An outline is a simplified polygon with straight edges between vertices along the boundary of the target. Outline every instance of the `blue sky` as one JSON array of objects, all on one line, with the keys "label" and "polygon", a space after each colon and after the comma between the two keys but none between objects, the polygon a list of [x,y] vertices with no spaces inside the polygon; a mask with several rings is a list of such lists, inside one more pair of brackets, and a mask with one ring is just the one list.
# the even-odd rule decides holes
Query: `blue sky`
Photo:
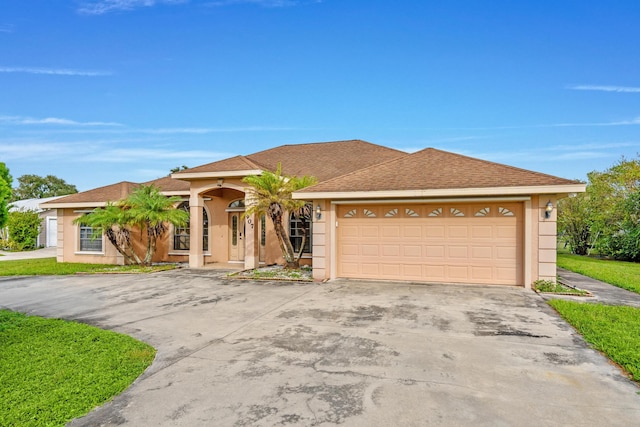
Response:
[{"label": "blue sky", "polygon": [[141,182],[164,176],[176,165],[195,166],[238,154],[247,154],[283,144],[360,139],[409,151],[432,147],[569,178],[584,179],[589,171],[606,169],[624,156],[635,159],[640,150],[640,1],[581,1],[263,0],[2,0],[0,11],[0,160],[6,163],[15,179],[23,174],[56,175],[84,190],[125,180]]}]

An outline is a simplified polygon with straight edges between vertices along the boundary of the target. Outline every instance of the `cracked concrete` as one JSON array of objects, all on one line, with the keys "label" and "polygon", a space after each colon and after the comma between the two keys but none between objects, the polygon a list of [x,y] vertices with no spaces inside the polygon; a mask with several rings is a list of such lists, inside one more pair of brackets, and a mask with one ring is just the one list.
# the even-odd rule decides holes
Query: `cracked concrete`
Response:
[{"label": "cracked concrete", "polygon": [[197,272],[185,270],[143,275],[113,275],[12,278],[0,279],[0,306],[33,314],[75,320],[133,335],[159,349],[153,365],[124,393],[84,417],[73,421],[70,426],[290,426],[392,426],[454,425],[519,426],[590,425],[628,426],[640,424],[640,400],[638,388],[600,354],[594,351],[534,293],[520,288],[489,286],[439,285],[337,281],[328,284],[230,281],[220,272]]}]

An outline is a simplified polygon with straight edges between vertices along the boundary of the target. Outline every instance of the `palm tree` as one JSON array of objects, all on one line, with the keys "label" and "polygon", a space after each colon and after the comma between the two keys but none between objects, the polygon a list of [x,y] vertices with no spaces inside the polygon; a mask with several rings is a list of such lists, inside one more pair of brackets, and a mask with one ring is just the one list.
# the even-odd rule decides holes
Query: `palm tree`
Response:
[{"label": "palm tree", "polygon": [[[176,203],[180,201],[179,197],[165,197],[155,185],[141,185],[126,198],[116,203],[108,203],[106,207],[97,209],[88,214],[76,219],[73,223],[82,223],[101,230],[121,254],[131,263],[146,265],[150,265],[156,249],[157,241],[167,232],[169,223],[178,226],[183,226],[187,223],[189,215],[186,211],[175,208]],[[131,231],[136,228],[146,235],[146,251],[143,259],[136,253],[131,240]]]},{"label": "palm tree", "polygon": [[80,224],[89,226],[94,229],[94,234],[91,238],[99,238],[101,234],[104,234],[117,250],[126,260],[128,264],[141,264],[142,261],[135,252],[131,240],[131,230],[128,217],[127,212],[118,205],[108,201],[106,207],[96,209],[92,212],[82,216],[74,220],[74,224]]},{"label": "palm tree", "polygon": [[[299,261],[302,254],[302,249],[296,254],[283,223],[283,219],[287,213],[292,213],[297,216],[309,216],[305,201],[292,199],[292,192],[316,183],[316,178],[308,176],[299,177],[291,176],[286,176],[282,174],[281,164],[279,163],[276,172],[263,171],[261,175],[246,176],[243,181],[252,187],[251,203],[245,212],[245,216],[256,214],[260,215],[264,214],[271,218],[285,262],[285,268],[292,269],[299,269]],[[301,246],[303,247],[306,240],[306,229]]]}]

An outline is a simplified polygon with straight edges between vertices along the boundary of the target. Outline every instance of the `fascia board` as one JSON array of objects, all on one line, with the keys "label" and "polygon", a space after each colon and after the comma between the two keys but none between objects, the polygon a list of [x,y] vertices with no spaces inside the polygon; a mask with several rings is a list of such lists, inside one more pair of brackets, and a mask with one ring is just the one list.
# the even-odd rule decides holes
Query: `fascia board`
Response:
[{"label": "fascia board", "polygon": [[80,202],[74,203],[59,203],[41,204],[42,208],[51,209],[79,208],[88,208],[105,207],[107,204],[107,202],[88,202],[84,203]]},{"label": "fascia board", "polygon": [[189,172],[172,174],[171,177],[175,179],[186,180],[195,180],[213,178],[213,179],[220,178],[242,177],[250,175],[260,175],[263,171],[260,169],[252,169],[250,170],[219,171],[215,172],[197,172],[187,173]]},{"label": "fascia board", "polygon": [[575,193],[585,192],[586,188],[586,184],[567,184],[563,185],[529,186],[511,187],[471,188],[443,189],[415,190],[366,191],[322,192],[304,192],[304,190],[293,193],[292,198],[308,200],[319,199],[374,199],[397,198],[418,198],[441,197],[458,197],[491,196],[525,195],[538,194],[552,194]]}]

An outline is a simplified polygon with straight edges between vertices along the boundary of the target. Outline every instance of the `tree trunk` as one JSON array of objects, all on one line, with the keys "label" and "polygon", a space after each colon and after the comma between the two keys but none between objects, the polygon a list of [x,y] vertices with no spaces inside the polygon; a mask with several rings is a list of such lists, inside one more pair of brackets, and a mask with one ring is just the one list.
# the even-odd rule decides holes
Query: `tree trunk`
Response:
[{"label": "tree trunk", "polygon": [[275,220],[272,216],[275,232],[285,260],[285,269],[299,269],[299,261],[296,259],[295,252],[291,243],[287,237],[286,239],[287,234],[282,223],[282,216],[278,216]]}]

